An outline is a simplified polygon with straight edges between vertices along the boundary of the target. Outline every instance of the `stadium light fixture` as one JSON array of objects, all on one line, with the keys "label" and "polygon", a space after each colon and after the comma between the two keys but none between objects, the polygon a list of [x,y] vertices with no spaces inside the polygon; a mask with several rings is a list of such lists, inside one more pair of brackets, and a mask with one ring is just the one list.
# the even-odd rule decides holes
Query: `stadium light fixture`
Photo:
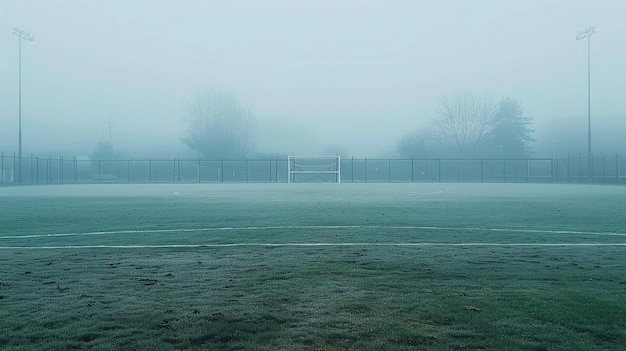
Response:
[{"label": "stadium light fixture", "polygon": [[30,34],[23,30],[18,28],[13,28],[12,34],[18,36],[18,40],[19,74],[18,82],[19,88],[19,95],[18,99],[19,101],[18,120],[19,118],[18,127],[18,159],[19,157],[17,176],[17,180],[20,184],[22,181],[22,128],[21,105],[21,90],[22,92],[21,83],[21,44],[23,39],[30,42],[34,41],[34,37]]},{"label": "stadium light fixture", "polygon": [[590,179],[594,178],[593,177],[593,164],[591,142],[591,88],[590,79],[591,81],[590,72],[590,39],[592,35],[596,33],[595,27],[589,27],[586,29],[577,33],[576,39],[579,40],[587,39],[588,48],[587,52],[588,56],[588,174]]}]

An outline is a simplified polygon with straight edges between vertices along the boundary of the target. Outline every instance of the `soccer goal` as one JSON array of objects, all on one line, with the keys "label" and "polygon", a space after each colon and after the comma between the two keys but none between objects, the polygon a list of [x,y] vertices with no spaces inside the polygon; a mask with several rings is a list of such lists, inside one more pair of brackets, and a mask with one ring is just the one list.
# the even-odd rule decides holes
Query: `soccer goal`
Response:
[{"label": "soccer goal", "polygon": [[288,183],[297,182],[333,182],[340,183],[341,179],[341,164],[339,155],[335,155],[333,156],[288,156]]}]

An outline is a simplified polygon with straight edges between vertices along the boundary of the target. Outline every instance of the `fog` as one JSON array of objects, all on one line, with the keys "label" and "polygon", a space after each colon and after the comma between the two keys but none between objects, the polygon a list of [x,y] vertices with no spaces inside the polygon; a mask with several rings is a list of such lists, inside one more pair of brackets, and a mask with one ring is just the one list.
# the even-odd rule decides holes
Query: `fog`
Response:
[{"label": "fog", "polygon": [[22,42],[22,119],[24,153],[88,155],[99,138],[108,139],[127,156],[182,157],[195,154],[180,141],[186,129],[187,106],[197,93],[208,90],[229,91],[244,105],[249,105],[258,121],[258,151],[263,152],[316,154],[335,146],[354,156],[392,156],[398,136],[427,124],[436,115],[439,98],[459,88],[489,92],[498,97],[512,96],[521,103],[527,116],[533,117],[537,154],[586,152],[587,104],[587,41],[576,41],[577,32],[593,25],[598,31],[591,39],[593,148],[605,153],[626,152],[626,145],[620,143],[626,127],[626,29],[624,1],[533,0],[451,1],[282,0],[254,1],[140,1],[0,0],[0,150],[8,154],[17,150],[18,112],[18,38],[10,33],[17,26],[35,36],[34,42]]}]

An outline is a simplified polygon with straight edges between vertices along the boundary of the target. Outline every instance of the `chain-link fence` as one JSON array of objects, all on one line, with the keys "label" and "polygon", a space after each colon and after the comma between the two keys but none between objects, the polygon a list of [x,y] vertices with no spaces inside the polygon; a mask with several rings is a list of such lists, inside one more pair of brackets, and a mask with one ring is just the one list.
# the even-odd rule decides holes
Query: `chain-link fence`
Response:
[{"label": "chain-link fence", "polygon": [[[0,153],[0,185],[31,184],[102,183],[210,183],[233,182],[287,182],[288,171],[287,159],[178,159],[87,160],[76,157],[20,157]],[[425,159],[341,158],[341,182],[521,182],[549,183],[556,182],[626,184],[626,156],[615,155],[589,158],[585,157],[513,159],[447,159],[443,158]]]}]

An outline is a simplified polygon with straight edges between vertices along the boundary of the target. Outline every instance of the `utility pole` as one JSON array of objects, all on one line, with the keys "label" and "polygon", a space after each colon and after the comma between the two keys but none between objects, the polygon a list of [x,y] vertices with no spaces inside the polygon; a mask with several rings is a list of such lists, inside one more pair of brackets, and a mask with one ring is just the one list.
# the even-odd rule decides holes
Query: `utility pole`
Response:
[{"label": "utility pole", "polygon": [[593,178],[594,167],[593,169],[593,161],[591,143],[591,86],[590,82],[591,78],[590,67],[590,39],[592,35],[596,33],[595,27],[590,27],[582,31],[579,31],[576,37],[577,40],[587,39],[588,48],[587,52],[588,60],[588,175],[591,182]]},{"label": "utility pole", "polygon": [[34,39],[34,37],[25,31],[18,28],[13,28],[12,34],[16,35],[18,37],[18,41],[19,73],[18,84],[19,88],[19,108],[18,113],[19,117],[18,128],[18,157],[17,176],[16,178],[18,183],[22,183],[22,134],[21,99],[22,101],[21,94],[22,89],[21,86],[21,46],[22,40],[26,40],[32,42]]}]

